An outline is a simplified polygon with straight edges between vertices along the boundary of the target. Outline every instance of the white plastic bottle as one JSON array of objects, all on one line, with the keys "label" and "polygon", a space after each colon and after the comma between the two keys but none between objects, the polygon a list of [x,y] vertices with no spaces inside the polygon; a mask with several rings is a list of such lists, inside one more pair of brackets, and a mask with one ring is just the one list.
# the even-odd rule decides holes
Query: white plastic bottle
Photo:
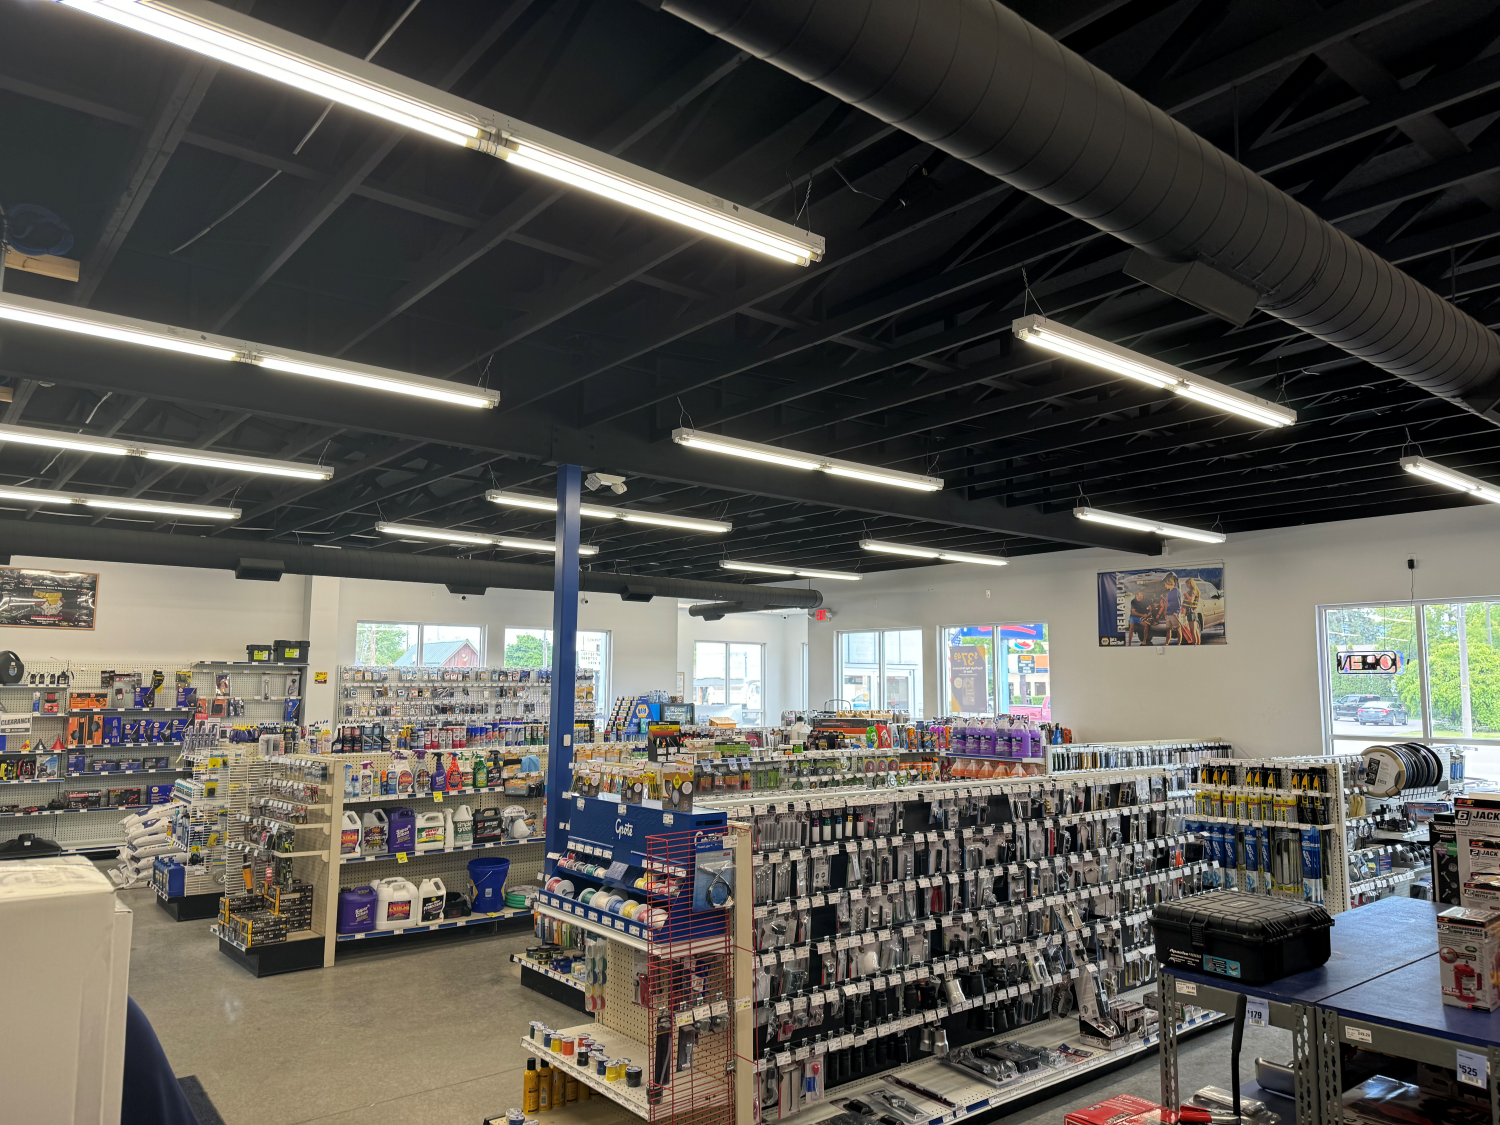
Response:
[{"label": "white plastic bottle", "polygon": [[420,924],[417,914],[418,889],[405,878],[393,877],[382,880],[375,885],[377,899],[376,930],[397,930]]},{"label": "white plastic bottle", "polygon": [[431,924],[442,921],[447,892],[445,885],[440,877],[435,876],[422,881],[419,893],[420,911],[419,918],[420,924]]},{"label": "white plastic bottle", "polygon": [[363,820],[363,855],[383,855],[389,848],[389,824],[386,811],[380,807],[365,812]]},{"label": "white plastic bottle", "polygon": [[470,807],[466,805],[461,805],[452,813],[453,835],[452,847],[462,847],[472,845],[474,841],[474,820],[473,813]]},{"label": "white plastic bottle", "polygon": [[359,773],[359,794],[363,797],[369,797],[374,795],[373,787],[374,777],[373,764],[369,761],[364,761],[361,766]]},{"label": "white plastic bottle", "polygon": [[344,813],[341,825],[341,836],[340,851],[341,855],[356,855],[361,853],[363,836],[361,823],[358,814],[350,810]]},{"label": "white plastic bottle", "polygon": [[444,837],[443,848],[451,850],[455,845],[455,828],[453,811],[446,806],[443,810],[444,826]]}]

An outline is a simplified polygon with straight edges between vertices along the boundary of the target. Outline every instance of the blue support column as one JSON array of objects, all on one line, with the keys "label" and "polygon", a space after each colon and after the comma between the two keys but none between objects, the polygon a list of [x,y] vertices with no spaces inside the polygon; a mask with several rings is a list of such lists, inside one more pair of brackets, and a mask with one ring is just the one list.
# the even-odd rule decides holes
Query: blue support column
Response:
[{"label": "blue support column", "polygon": [[[546,849],[549,854],[563,851],[567,836],[563,827],[569,819],[568,808],[563,799],[571,778],[572,748],[576,698],[577,624],[579,597],[579,567],[581,468],[575,465],[562,465],[558,467],[555,541],[559,548],[555,555],[549,753],[546,783],[547,832]],[[550,876],[556,864],[549,858],[544,868]]]}]

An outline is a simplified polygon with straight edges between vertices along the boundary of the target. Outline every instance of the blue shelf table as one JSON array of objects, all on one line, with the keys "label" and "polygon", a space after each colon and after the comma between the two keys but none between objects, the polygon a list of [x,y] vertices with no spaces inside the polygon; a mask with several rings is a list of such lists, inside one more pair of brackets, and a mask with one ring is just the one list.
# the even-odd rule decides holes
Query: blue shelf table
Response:
[{"label": "blue shelf table", "polygon": [[[1336,1071],[1327,1075],[1329,1049],[1320,1030],[1320,1004],[1436,955],[1437,943],[1434,906],[1425,901],[1392,897],[1335,916],[1329,961],[1320,967],[1272,982],[1250,985],[1213,975],[1161,964],[1158,995],[1170,1001],[1159,1005],[1161,1036],[1160,1064],[1162,1105],[1179,1106],[1177,1038],[1171,1012],[1183,1001],[1236,1016],[1235,1044],[1231,1061],[1233,1085],[1238,1084],[1238,1048],[1249,1002],[1263,1003],[1267,1025],[1292,1031],[1297,1125],[1341,1125],[1341,1107],[1337,1116],[1325,1117],[1329,1104],[1340,1106]],[[1330,1103],[1328,1082],[1333,1082]],[[1331,1053],[1336,1064],[1337,1047]]]}]

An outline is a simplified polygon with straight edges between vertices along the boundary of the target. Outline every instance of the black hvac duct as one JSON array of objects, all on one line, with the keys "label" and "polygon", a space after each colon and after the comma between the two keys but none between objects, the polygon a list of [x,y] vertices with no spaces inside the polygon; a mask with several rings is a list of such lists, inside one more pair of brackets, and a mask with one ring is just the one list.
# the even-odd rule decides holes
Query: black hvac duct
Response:
[{"label": "black hvac duct", "polygon": [[662,8],[1145,252],[1129,272],[1197,304],[1222,304],[1211,295],[1193,300],[1194,272],[1220,292],[1247,291],[1253,305],[1340,349],[1499,422],[1500,337],[994,0],[662,0]]},{"label": "black hvac duct", "polygon": [[[7,554],[228,570],[243,578],[274,580],[280,573],[439,584],[467,593],[491,587],[547,591],[553,590],[553,566],[364,550],[339,550],[257,541],[177,535],[0,518],[0,550]],[[581,591],[617,595],[630,602],[659,597],[706,602],[732,600],[752,608],[789,607],[806,610],[823,604],[819,591],[585,571],[580,572]]]}]

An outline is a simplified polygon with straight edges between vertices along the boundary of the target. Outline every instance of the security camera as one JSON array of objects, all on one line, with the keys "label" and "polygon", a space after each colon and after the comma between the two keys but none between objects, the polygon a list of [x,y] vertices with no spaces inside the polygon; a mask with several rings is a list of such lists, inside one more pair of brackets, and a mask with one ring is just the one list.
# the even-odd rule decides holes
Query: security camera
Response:
[{"label": "security camera", "polygon": [[591,491],[607,486],[616,494],[623,494],[627,491],[624,476],[599,473],[590,473],[584,480],[585,487]]}]

